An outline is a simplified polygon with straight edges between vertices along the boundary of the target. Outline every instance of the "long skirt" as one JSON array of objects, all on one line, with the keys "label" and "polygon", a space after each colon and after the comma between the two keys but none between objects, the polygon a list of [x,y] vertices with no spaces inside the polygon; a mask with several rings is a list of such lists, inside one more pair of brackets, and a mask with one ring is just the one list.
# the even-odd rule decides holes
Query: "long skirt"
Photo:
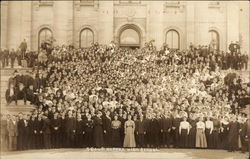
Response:
[{"label": "long skirt", "polygon": [[217,148],[215,149],[219,148],[219,130],[213,130],[213,145],[212,143],[213,147],[211,148]]},{"label": "long skirt", "polygon": [[197,129],[196,136],[196,147],[205,148],[207,147],[207,143],[205,133],[204,134],[203,129]]},{"label": "long skirt", "polygon": [[196,133],[196,132],[195,128],[191,128],[188,136],[188,147],[193,148],[195,147]]},{"label": "long skirt", "polygon": [[205,132],[206,138],[207,140],[207,144],[208,148],[212,148],[213,146],[213,134],[210,134],[211,129],[206,129]]},{"label": "long skirt", "polygon": [[132,128],[128,127],[126,131],[125,137],[124,140],[123,147],[136,147],[135,139],[134,132],[133,133]]},{"label": "long skirt", "polygon": [[181,130],[180,139],[180,147],[185,148],[183,147],[188,147],[188,138],[187,129],[183,129]]},{"label": "long skirt", "polygon": [[120,147],[121,145],[121,140],[120,129],[112,129],[112,146],[115,147]]}]

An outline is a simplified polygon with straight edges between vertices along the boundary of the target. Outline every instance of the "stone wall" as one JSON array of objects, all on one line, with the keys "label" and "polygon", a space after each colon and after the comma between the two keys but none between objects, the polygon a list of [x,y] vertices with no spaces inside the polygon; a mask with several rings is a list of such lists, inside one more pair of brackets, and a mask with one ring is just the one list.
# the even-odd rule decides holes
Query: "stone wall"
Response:
[{"label": "stone wall", "polygon": [[189,1],[159,1],[155,2],[151,1],[142,1],[138,4],[134,3],[122,4],[118,1],[95,1],[90,4],[85,4],[78,1],[70,1],[57,1],[51,2],[41,1],[7,1],[1,2],[1,47],[5,48],[17,48],[24,38],[27,40],[29,49],[33,50],[37,50],[38,46],[38,33],[43,27],[47,27],[51,29],[57,45],[68,44],[72,44],[76,47],[79,47],[79,37],[81,30],[87,27],[93,30],[94,34],[94,40],[100,43],[108,43],[112,40],[117,41],[119,34],[119,29],[126,24],[132,24],[137,26],[141,31],[141,42],[143,43],[152,39],[156,39],[156,45],[159,49],[166,38],[166,32],[170,29],[174,29],[178,31],[180,35],[180,49],[188,48],[190,42],[197,44],[208,44],[210,40],[208,32],[212,29],[217,31],[220,36],[220,50],[228,50],[228,44],[232,41],[240,40],[242,45],[242,51],[249,51],[249,2],[236,2],[220,1],[217,5],[217,1],[213,2]]}]

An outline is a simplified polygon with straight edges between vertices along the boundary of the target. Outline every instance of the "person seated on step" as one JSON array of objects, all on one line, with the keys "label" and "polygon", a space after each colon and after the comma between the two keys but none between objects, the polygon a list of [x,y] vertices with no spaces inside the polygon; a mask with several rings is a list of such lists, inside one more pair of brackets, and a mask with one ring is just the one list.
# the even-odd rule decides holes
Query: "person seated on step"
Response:
[{"label": "person seated on step", "polygon": [[27,97],[27,96],[24,85],[21,83],[19,83],[18,88],[17,96],[17,100],[19,100],[23,99],[24,101],[24,105],[26,105]]},{"label": "person seated on step", "polygon": [[12,101],[16,101],[15,102],[17,106],[17,92],[18,92],[16,88],[15,88],[13,84],[10,84],[10,86],[6,91],[5,98],[6,96],[7,105],[9,105]]},{"label": "person seated on step", "polygon": [[31,104],[33,104],[37,103],[38,99],[37,95],[35,93],[33,85],[29,85],[29,87],[25,89],[25,93],[27,97],[27,100],[30,101]]}]

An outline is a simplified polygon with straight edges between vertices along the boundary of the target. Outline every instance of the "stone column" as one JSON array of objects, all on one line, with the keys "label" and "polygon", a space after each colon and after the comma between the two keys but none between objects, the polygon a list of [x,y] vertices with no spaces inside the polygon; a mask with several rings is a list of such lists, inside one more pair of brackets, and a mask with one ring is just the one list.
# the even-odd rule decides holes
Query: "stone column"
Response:
[{"label": "stone column", "polygon": [[239,2],[228,2],[227,5],[227,50],[229,51],[228,47],[232,40],[234,43],[235,41],[239,41],[239,7],[237,3]]},{"label": "stone column", "polygon": [[148,4],[148,8],[147,13],[148,11],[147,21],[150,21],[146,24],[148,24],[146,33],[148,37],[147,41],[148,40],[152,40],[153,39],[155,40],[155,44],[157,48],[159,50],[165,41],[165,34],[163,28],[164,28],[163,23],[163,13],[164,1],[159,1],[155,2],[153,1],[149,1]]},{"label": "stone column", "polygon": [[24,38],[25,39],[26,39],[28,49],[30,50],[31,48],[31,33],[32,27],[31,29],[32,21],[32,1],[21,1],[22,3],[22,13],[21,20],[22,18],[21,23],[22,28],[21,37],[20,36],[22,42]]},{"label": "stone column", "polygon": [[72,0],[70,1],[54,1],[54,19],[53,17],[54,25],[54,31],[53,35],[56,40],[55,44],[58,45],[68,45],[73,43],[73,18],[73,2]]},{"label": "stone column", "polygon": [[115,40],[113,34],[114,29],[113,20],[114,15],[113,14],[113,1],[99,1],[99,22],[100,26],[98,26],[99,34],[100,32],[98,39],[100,44],[108,44],[113,40]]},{"label": "stone column", "polygon": [[186,48],[189,48],[190,43],[195,44],[195,33],[196,35],[195,28],[195,7],[194,2],[188,1],[186,3]]},{"label": "stone column", "polygon": [[208,12],[208,3],[210,2],[196,2],[196,5],[197,3],[195,10],[196,8],[196,19],[195,19],[197,22],[195,29],[196,29],[195,34],[198,34],[196,38],[196,45],[209,45],[209,40],[210,42],[209,35],[209,28],[207,16]]},{"label": "stone column", "polygon": [[[249,43],[250,45],[249,40],[250,40],[249,33],[250,26],[249,21],[249,14],[250,16],[249,9],[249,2],[247,1],[241,1],[243,2],[239,2],[240,8],[239,18],[239,22],[240,28],[239,27],[240,33],[239,31],[240,37],[238,38],[240,38],[239,40],[241,44],[241,49],[242,53],[246,53],[249,54],[249,48],[250,50]],[[246,17],[248,18],[245,18]],[[249,62],[250,64],[250,61]]]},{"label": "stone column", "polygon": [[2,1],[0,2],[1,4],[1,44],[0,48],[5,49],[3,48],[7,48],[8,32],[8,3],[10,2],[6,1]]},{"label": "stone column", "polygon": [[22,1],[9,1],[8,4],[8,31],[7,35],[8,39],[8,48],[10,49],[14,48],[15,49],[19,46],[22,39],[21,37],[22,27]]}]

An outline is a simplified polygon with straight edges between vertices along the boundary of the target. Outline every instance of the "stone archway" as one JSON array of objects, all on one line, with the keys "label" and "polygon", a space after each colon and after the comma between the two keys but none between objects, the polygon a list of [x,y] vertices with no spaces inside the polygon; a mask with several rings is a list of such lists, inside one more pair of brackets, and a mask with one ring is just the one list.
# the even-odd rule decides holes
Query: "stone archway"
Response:
[{"label": "stone archway", "polygon": [[115,38],[117,43],[118,43],[120,47],[138,48],[140,48],[142,46],[143,42],[143,35],[144,35],[142,30],[138,25],[134,24],[125,24],[121,26],[120,26],[116,32],[116,38]]}]

